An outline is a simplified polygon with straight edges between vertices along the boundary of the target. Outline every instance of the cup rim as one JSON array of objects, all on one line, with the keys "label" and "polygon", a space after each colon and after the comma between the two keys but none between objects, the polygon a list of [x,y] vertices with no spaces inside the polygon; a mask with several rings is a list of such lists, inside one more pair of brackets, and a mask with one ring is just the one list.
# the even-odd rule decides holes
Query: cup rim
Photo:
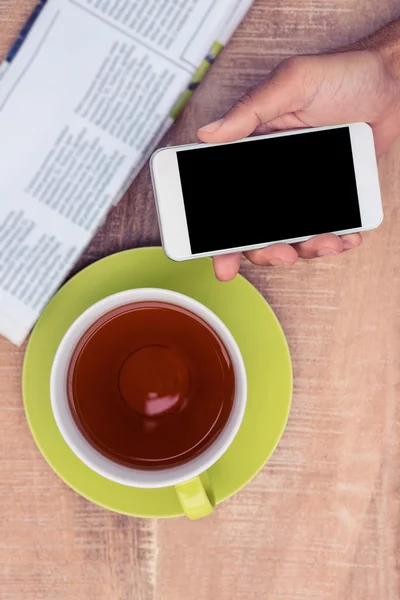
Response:
[{"label": "cup rim", "polygon": [[[58,428],[64,440],[72,451],[85,465],[105,478],[120,484],[141,488],[158,488],[176,485],[193,478],[210,468],[228,449],[239,430],[245,411],[247,396],[247,379],[244,361],[237,343],[232,334],[222,320],[206,306],[189,296],[170,290],[159,288],[136,288],[115,293],[100,300],[85,310],[70,326],[59,344],[52,364],[50,380],[50,395],[53,414]],[[223,341],[229,353],[234,367],[235,379],[235,396],[232,410],[225,426],[214,442],[199,456],[179,466],[157,470],[141,470],[117,464],[100,453],[86,440],[73,419],[69,406],[67,395],[66,378],[72,353],[85,331],[103,315],[115,308],[136,302],[153,300],[175,304],[193,312],[207,322]]]}]

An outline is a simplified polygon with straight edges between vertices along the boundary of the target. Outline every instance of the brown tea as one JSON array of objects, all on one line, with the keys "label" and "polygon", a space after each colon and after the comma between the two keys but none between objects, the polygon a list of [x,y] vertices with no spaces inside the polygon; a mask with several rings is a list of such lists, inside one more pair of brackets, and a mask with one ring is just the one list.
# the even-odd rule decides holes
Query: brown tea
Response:
[{"label": "brown tea", "polygon": [[162,469],[181,465],[202,453],[220,434],[227,422],[232,409],[235,390],[234,372],[230,357],[224,345],[212,328],[198,316],[181,307],[161,302],[147,301],[134,303],[114,309],[102,317],[87,330],[79,342],[71,359],[67,382],[69,403],[75,420],[83,435],[100,453],[117,463],[139,469]]}]

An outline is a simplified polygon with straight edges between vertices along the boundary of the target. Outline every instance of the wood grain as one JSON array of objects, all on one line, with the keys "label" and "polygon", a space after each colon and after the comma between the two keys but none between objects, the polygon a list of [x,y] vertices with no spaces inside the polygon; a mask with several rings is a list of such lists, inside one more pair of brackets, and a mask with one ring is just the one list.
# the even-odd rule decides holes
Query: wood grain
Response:
[{"label": "wood grain", "polygon": [[[386,217],[382,228],[366,236],[361,249],[336,258],[303,262],[292,268],[256,268],[244,262],[241,272],[256,285],[275,309],[288,336],[294,364],[295,390],[289,425],[278,450],[259,476],[243,491],[220,507],[212,518],[195,524],[183,519],[168,521],[142,521],[111,514],[86,502],[60,482],[44,462],[30,437],[22,408],[20,378],[23,348],[18,350],[3,339],[0,343],[0,600],[92,600],[164,600],[217,598],[221,600],[398,600],[400,593],[399,569],[400,497],[400,358],[399,264],[400,244],[400,142],[380,163]],[[319,51],[355,40],[400,14],[396,0],[259,0],[169,135],[166,142],[182,143],[194,140],[197,127],[222,114],[247,88],[261,80],[279,61],[291,54]],[[147,166],[93,241],[77,268],[119,249],[159,243],[159,237]],[[0,0],[0,50],[3,54],[32,6],[32,1]]]}]

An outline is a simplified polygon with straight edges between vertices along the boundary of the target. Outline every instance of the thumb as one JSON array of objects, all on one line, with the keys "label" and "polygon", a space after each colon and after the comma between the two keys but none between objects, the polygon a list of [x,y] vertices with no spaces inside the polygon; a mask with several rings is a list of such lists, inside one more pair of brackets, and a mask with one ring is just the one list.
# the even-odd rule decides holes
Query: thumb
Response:
[{"label": "thumb", "polygon": [[229,111],[224,117],[205,126],[198,130],[198,136],[201,141],[211,143],[220,143],[232,141],[246,137],[253,133],[258,126],[265,124],[280,116],[301,108],[300,87],[297,83],[299,73],[303,71],[301,63],[305,57],[295,57],[285,61],[275,69],[265,81],[245,94]]}]

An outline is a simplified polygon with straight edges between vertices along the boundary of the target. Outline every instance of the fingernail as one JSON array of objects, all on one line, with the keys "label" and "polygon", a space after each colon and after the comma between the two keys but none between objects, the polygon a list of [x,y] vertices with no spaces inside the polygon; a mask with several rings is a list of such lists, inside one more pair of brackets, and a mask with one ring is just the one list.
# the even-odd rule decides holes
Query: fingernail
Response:
[{"label": "fingernail", "polygon": [[285,262],[283,259],[279,258],[273,258],[269,260],[270,265],[275,266],[289,265],[292,263]]},{"label": "fingernail", "polygon": [[343,246],[345,250],[348,250],[354,248],[354,244],[348,240],[343,240]]},{"label": "fingernail", "polygon": [[222,124],[224,119],[220,119],[210,123],[200,128],[199,131],[210,133],[215,132]]},{"label": "fingernail", "polygon": [[337,255],[339,252],[331,248],[325,247],[327,248],[322,248],[316,252],[319,257],[334,255]]}]

